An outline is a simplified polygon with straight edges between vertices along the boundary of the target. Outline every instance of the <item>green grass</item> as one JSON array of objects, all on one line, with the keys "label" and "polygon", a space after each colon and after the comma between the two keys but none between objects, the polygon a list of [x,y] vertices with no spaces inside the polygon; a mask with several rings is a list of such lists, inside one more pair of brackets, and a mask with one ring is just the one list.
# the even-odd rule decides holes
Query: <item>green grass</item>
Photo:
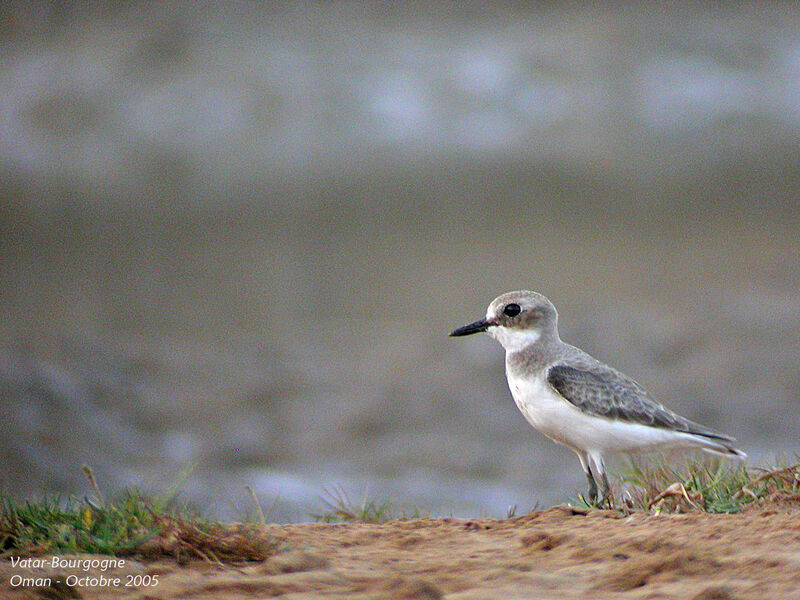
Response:
[{"label": "green grass", "polygon": [[125,492],[118,501],[107,504],[86,499],[82,501],[57,497],[19,503],[4,499],[0,508],[0,532],[3,553],[41,553],[46,552],[120,554],[131,553],[145,541],[157,534],[156,521],[164,513],[135,491],[131,490]]},{"label": "green grass", "polygon": [[767,499],[800,503],[800,463],[789,466],[780,466],[770,469],[748,469],[743,465],[720,459],[706,458],[695,458],[680,462],[664,458],[652,460],[630,459],[620,475],[621,498],[614,499],[614,507],[626,510],[640,511],[673,512],[704,511],[710,513],[737,513],[750,504]]},{"label": "green grass", "polygon": [[0,556],[81,553],[127,556],[133,555],[152,558],[172,557],[180,561],[196,558],[218,563],[231,563],[254,560],[263,560],[275,552],[277,546],[261,524],[226,525],[175,509],[167,509],[157,500],[150,499],[135,490],[126,490],[117,500],[101,504],[89,499],[46,499],[17,503],[5,498],[0,507]]},{"label": "green grass", "polygon": [[8,498],[0,499],[0,558],[12,555],[34,555],[50,553],[75,553],[108,554],[121,556],[134,555],[153,558],[166,556],[181,560],[199,558],[218,563],[263,560],[273,553],[277,545],[260,524],[225,525],[205,518],[176,501],[177,487],[158,497],[150,497],[135,489],[124,490],[117,498],[106,502],[89,468],[85,466],[84,470],[95,493],[93,498],[80,499],[55,497],[16,502]]},{"label": "green grass", "polygon": [[337,522],[383,523],[391,520],[428,517],[429,515],[423,512],[417,507],[409,507],[399,506],[385,500],[368,499],[366,493],[360,503],[353,502],[342,487],[324,488],[323,495],[320,499],[325,509],[322,513],[312,513],[311,517],[318,521],[331,523]]}]

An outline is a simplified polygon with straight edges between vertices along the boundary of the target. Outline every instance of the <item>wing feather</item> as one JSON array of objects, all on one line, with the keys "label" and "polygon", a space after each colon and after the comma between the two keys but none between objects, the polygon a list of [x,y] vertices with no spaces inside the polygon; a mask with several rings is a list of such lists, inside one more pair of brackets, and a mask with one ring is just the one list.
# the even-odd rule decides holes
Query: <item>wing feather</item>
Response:
[{"label": "wing feather", "polygon": [[563,398],[584,412],[609,419],[684,432],[720,440],[733,441],[730,437],[693,422],[669,410],[651,398],[646,391],[636,381],[613,369],[604,365],[595,366],[558,364],[549,369],[547,377],[549,383]]}]

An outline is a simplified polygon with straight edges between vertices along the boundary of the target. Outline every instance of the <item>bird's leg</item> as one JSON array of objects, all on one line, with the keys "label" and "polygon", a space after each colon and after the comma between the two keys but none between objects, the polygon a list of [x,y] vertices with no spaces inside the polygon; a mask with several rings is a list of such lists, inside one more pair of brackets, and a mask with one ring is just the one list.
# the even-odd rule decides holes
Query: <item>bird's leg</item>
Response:
[{"label": "bird's leg", "polygon": [[613,497],[612,497],[610,485],[607,478],[605,467],[602,457],[596,456],[591,457],[591,463],[593,464],[596,471],[599,474],[601,482],[601,492],[602,494],[598,505],[605,504],[609,507],[613,507]]},{"label": "bird's leg", "polygon": [[610,486],[606,474],[604,470],[601,475],[602,485],[602,489],[603,501],[606,502],[612,503],[612,498]]},{"label": "bird's leg", "polygon": [[590,470],[587,470],[586,473],[589,485],[587,500],[588,500],[590,505],[597,506],[598,502],[598,488],[595,480]]},{"label": "bird's leg", "polygon": [[577,452],[578,456],[588,481],[589,487],[587,494],[587,499],[589,504],[595,506],[597,505],[598,497],[598,488],[590,467],[589,465],[588,456],[582,452]]}]

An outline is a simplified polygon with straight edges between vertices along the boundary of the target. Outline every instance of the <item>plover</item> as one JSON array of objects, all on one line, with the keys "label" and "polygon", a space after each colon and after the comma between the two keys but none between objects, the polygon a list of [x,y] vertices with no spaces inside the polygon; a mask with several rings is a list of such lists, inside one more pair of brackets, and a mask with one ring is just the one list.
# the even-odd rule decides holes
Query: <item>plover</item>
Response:
[{"label": "plover", "polygon": [[[530,424],[550,439],[571,449],[577,454],[589,484],[588,500],[595,505],[610,494],[604,459],[609,454],[685,448],[698,449],[724,456],[744,459],[746,454],[732,446],[733,438],[691,421],[669,410],[651,398],[637,382],[579,349],[560,340],[557,327],[557,310],[545,296],[531,291],[516,291],[501,295],[489,305],[485,318],[455,330],[449,335],[459,336],[485,332],[502,344],[506,352],[505,364],[508,384],[516,405]],[[598,499],[598,479],[602,488]]]}]

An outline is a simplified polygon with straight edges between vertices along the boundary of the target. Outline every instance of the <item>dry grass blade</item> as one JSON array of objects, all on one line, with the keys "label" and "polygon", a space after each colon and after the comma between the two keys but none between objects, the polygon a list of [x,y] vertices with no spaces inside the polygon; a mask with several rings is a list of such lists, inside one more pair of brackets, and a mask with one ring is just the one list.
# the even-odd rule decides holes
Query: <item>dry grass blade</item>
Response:
[{"label": "dry grass blade", "polygon": [[252,502],[256,508],[259,521],[262,525],[266,525],[266,519],[260,504],[256,495],[254,491],[251,486],[245,484],[245,488],[249,495]]},{"label": "dry grass blade", "polygon": [[146,556],[171,556],[179,560],[197,558],[218,564],[254,561],[262,561],[276,553],[278,545],[275,539],[260,525],[230,525],[212,524],[202,528],[195,524],[176,517],[164,516],[156,516],[156,522],[159,532],[157,536],[143,543],[134,552]]},{"label": "dry grass blade", "polygon": [[753,480],[751,484],[759,483],[768,479],[779,479],[788,483],[800,483],[800,464],[797,464],[787,467],[768,470],[758,469],[765,471],[762,475]]},{"label": "dry grass blade", "polygon": [[95,495],[97,500],[101,505],[105,505],[105,501],[102,493],[96,480],[92,468],[87,464],[82,465],[82,471],[86,476]]},{"label": "dry grass blade", "polygon": [[655,505],[656,510],[660,511],[664,502],[668,498],[676,498],[676,512],[682,512],[681,501],[685,501],[689,508],[695,510],[699,510],[703,508],[703,499],[701,494],[697,493],[690,495],[683,484],[676,482],[669,486],[649,502],[648,509],[652,509]]},{"label": "dry grass blade", "polygon": [[[770,469],[756,469],[763,473],[749,481],[735,496],[740,497],[746,494],[755,499],[762,497],[766,494],[782,493],[791,497],[793,496],[800,500],[800,463],[786,467]],[[758,486],[761,488],[758,492],[753,490]]]}]

